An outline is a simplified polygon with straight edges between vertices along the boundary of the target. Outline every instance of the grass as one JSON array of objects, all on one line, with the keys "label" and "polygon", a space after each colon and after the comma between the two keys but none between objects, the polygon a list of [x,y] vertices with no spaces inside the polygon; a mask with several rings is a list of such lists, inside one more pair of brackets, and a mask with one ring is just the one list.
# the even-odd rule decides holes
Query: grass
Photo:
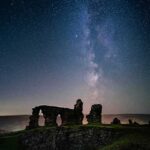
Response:
[{"label": "grass", "polygon": [[[148,127],[137,126],[120,125],[102,125],[94,124],[90,124],[88,125],[73,125],[61,127],[65,129],[70,129],[74,131],[83,130],[89,128],[96,128],[105,129],[122,131],[124,133],[122,137],[118,139],[113,141],[110,145],[105,146],[99,149],[102,150],[131,150],[132,147],[132,150],[150,150],[150,128]],[[52,130],[57,128],[55,127],[42,127],[44,128],[40,128],[31,130],[24,130],[22,131],[5,134],[0,137],[0,150],[23,150],[23,149],[19,143],[19,136],[27,132],[35,132],[39,131],[41,132],[45,130]]]},{"label": "grass", "polygon": [[0,150],[23,150],[23,149],[20,144],[19,141],[19,139],[20,135],[21,135],[27,131],[23,130],[21,131],[13,132],[4,134],[0,136]]},{"label": "grass", "polygon": [[12,135],[14,136],[9,136],[1,138],[0,139],[0,150],[19,150],[20,149],[19,140],[17,135]]},{"label": "grass", "polygon": [[131,130],[128,130],[125,135],[116,141],[114,141],[109,145],[106,146],[102,148],[99,149],[102,150],[132,150],[130,149],[135,150],[150,150],[150,129],[142,128],[144,129],[138,130],[136,129],[135,131],[133,128],[132,132]]}]

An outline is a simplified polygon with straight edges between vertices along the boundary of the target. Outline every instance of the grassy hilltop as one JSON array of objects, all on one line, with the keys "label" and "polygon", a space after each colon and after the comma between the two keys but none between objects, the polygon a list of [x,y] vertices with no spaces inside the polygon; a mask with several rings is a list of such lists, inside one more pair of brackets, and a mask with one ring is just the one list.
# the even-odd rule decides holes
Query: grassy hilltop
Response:
[{"label": "grassy hilltop", "polygon": [[[83,130],[83,131],[87,129],[98,129],[111,130],[118,131],[123,133],[119,138],[115,139],[108,144],[100,147],[97,147],[97,150],[140,150],[150,150],[150,127],[142,126],[138,126],[120,125],[98,125],[94,124],[96,125],[84,125],[80,126],[76,125],[68,126],[61,127],[71,130],[75,131],[73,132],[78,132],[78,129]],[[10,133],[1,135],[0,138],[0,150],[23,150],[24,148],[20,143],[19,139],[21,138],[19,137],[27,133],[34,132],[42,132],[55,129],[55,127],[43,127],[38,129],[30,130],[26,131],[26,130]]]}]

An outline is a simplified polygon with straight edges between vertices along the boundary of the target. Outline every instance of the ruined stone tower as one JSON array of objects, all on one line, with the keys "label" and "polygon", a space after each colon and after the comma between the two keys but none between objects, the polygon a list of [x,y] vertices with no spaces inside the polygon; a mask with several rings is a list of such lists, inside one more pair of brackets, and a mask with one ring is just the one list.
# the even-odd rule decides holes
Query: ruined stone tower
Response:
[{"label": "ruined stone tower", "polygon": [[96,104],[92,105],[90,112],[86,117],[89,124],[90,123],[102,123],[102,119],[101,115],[102,111],[102,105],[100,104]]}]

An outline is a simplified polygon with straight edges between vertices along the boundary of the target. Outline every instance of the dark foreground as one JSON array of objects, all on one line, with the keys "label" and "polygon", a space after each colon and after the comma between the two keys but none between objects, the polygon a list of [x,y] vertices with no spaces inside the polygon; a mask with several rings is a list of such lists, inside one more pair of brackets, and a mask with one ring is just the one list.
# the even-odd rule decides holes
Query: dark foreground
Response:
[{"label": "dark foreground", "polygon": [[74,125],[55,128],[57,127],[45,127],[32,130],[25,131],[25,130],[17,132],[2,134],[0,137],[0,150],[54,150],[52,149],[59,150],[150,150],[150,127],[148,126],[140,126],[118,125],[85,125],[81,126]]}]

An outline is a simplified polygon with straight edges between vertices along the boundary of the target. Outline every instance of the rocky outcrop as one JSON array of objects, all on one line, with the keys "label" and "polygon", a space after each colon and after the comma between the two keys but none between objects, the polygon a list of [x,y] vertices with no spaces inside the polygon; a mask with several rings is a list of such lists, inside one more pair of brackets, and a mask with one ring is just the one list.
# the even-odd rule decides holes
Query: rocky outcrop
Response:
[{"label": "rocky outcrop", "polygon": [[28,131],[24,132],[26,133],[20,137],[21,143],[25,150],[94,150],[102,147],[110,143],[116,138],[120,137],[121,133],[120,131],[110,128],[93,127],[89,126],[74,126],[70,127],[53,127],[45,129],[42,128]]},{"label": "rocky outcrop", "polygon": [[93,105],[92,105],[89,115],[86,116],[88,123],[101,123],[102,121],[101,122],[102,117],[101,119],[102,107],[102,105],[100,104],[95,104]]}]

